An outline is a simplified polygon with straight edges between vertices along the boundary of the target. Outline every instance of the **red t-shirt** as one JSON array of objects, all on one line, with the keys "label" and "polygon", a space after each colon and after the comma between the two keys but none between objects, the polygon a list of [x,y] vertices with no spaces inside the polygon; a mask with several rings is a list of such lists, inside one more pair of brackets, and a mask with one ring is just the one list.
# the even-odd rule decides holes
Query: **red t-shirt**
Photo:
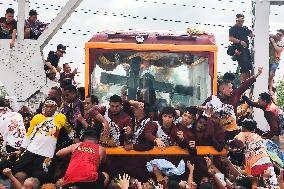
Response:
[{"label": "red t-shirt", "polygon": [[88,142],[82,142],[75,150],[72,155],[68,168],[64,177],[64,185],[80,182],[94,182],[98,180],[98,174],[97,170],[98,170],[100,164],[99,145],[94,143]]}]

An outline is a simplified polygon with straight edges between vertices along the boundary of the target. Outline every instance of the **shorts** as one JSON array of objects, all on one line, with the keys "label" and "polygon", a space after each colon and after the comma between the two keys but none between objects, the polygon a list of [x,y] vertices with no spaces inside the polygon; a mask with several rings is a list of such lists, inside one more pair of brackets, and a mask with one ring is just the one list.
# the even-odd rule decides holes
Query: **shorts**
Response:
[{"label": "shorts", "polygon": [[279,63],[272,63],[274,64],[269,64],[269,71],[271,71],[275,72],[277,69],[279,65]]},{"label": "shorts", "polygon": [[242,50],[241,48],[241,53],[238,58],[237,61],[240,68],[240,73],[249,73],[252,69],[252,64],[250,52],[248,48],[243,48]]},{"label": "shorts", "polygon": [[106,178],[103,173],[99,172],[98,176],[98,180],[95,182],[83,182],[71,183],[63,186],[63,189],[72,189],[72,187],[77,187],[81,189],[104,189],[104,182]]},{"label": "shorts", "polygon": [[35,154],[26,150],[26,151],[21,154],[21,155],[16,161],[12,169],[13,171],[13,173],[22,172],[22,171],[28,174],[29,176],[38,178],[42,182],[45,176],[46,178],[46,174],[43,167],[44,159],[45,161],[46,157]]}]

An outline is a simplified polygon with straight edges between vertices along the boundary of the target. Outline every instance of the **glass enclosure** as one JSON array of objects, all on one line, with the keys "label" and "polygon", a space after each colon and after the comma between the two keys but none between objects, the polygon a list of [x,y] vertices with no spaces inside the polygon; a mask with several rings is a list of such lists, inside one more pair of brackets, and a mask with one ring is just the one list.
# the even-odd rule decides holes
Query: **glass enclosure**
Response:
[{"label": "glass enclosure", "polygon": [[180,108],[192,105],[200,105],[211,93],[211,79],[209,72],[208,58],[194,55],[188,52],[166,52],[148,51],[146,52],[132,51],[97,50],[94,57],[95,65],[91,78],[91,93],[97,95],[103,104],[107,104],[107,100],[111,95],[116,94],[120,95],[128,99],[143,99],[158,108],[159,110],[163,107],[169,105]]}]

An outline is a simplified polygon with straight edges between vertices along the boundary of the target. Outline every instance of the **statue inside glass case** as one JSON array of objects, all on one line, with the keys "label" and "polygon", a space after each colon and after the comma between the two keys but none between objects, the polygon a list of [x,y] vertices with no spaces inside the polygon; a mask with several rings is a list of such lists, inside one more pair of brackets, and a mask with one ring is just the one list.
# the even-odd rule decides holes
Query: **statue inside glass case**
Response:
[{"label": "statue inside glass case", "polygon": [[[194,91],[200,91],[199,86],[191,86],[189,78],[190,72],[189,74],[190,67],[198,62],[203,63],[207,63],[207,59],[202,57],[194,56],[188,53],[146,52],[142,52],[120,51],[122,52],[106,53],[101,53],[97,59],[96,64],[100,69],[100,75],[99,82],[104,85],[120,87],[125,86],[127,97],[128,100],[135,99],[142,99],[152,105],[159,108],[159,109],[166,105],[174,105],[172,101],[180,102],[183,104],[188,104],[189,98],[194,95]],[[201,58],[203,58],[201,62]]]}]

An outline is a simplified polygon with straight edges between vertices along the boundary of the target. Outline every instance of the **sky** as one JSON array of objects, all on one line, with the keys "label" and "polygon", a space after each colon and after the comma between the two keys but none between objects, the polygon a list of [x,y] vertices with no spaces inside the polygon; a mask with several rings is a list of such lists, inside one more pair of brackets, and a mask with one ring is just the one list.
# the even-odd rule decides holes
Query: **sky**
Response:
[{"label": "sky", "polygon": [[[61,43],[68,46],[66,55],[60,60],[60,64],[70,62],[73,68],[78,67],[80,74],[77,79],[82,85],[84,81],[84,45],[92,36],[98,32],[106,30],[126,30],[130,29],[141,30],[158,30],[185,31],[188,27],[200,29],[204,30],[215,35],[217,45],[219,49],[218,58],[218,72],[221,74],[228,71],[235,72],[237,67],[236,62],[233,62],[226,53],[226,48],[229,44],[228,39],[228,28],[234,24],[236,14],[241,13],[245,15],[245,25],[251,26],[251,0],[83,0],[80,5],[70,17],[45,48],[44,51],[45,57],[50,50],[55,50],[57,44]],[[38,19],[44,22],[50,22],[58,13],[68,0],[30,0],[30,9],[36,9],[39,14]],[[283,21],[280,19],[284,17],[284,6],[271,6],[270,25],[271,32],[275,32],[279,28],[284,28]],[[17,10],[17,2],[13,0],[0,0],[0,14],[4,15],[6,8],[11,7]],[[283,60],[276,73],[276,78],[282,78],[284,69]]]}]

